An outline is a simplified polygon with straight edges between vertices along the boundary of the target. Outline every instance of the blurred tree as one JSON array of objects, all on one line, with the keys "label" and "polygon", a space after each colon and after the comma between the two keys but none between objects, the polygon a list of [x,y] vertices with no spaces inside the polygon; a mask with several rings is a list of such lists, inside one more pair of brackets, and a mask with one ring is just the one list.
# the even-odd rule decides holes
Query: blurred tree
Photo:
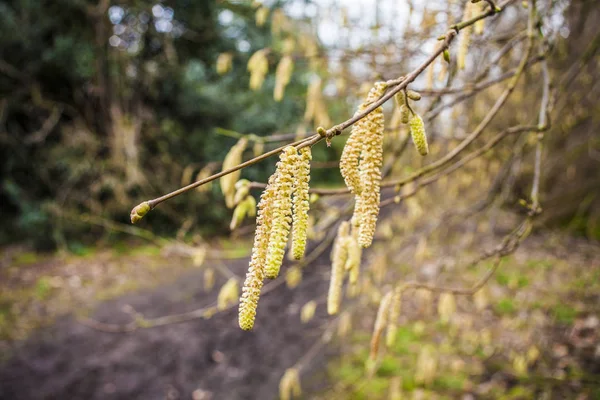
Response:
[{"label": "blurred tree", "polygon": [[[215,134],[214,127],[220,127],[260,135],[287,128],[304,107],[297,97],[288,96],[278,104],[272,100],[273,78],[268,78],[261,91],[248,92],[246,65],[249,55],[272,42],[268,23],[259,28],[255,23],[255,9],[249,4],[235,4],[226,2],[181,0],[161,3],[154,1],[5,1],[0,6],[0,112],[0,165],[2,177],[0,200],[5,218],[0,235],[3,242],[35,237],[38,244],[48,246],[90,228],[73,222],[73,217],[85,212],[126,221],[130,204],[141,196],[179,186],[185,167],[188,182],[208,162],[221,160],[234,140]],[[163,208],[161,216],[153,221],[154,231],[172,230],[190,218],[198,225],[213,229],[213,222],[229,218],[224,209],[209,193],[189,197]],[[221,78],[213,68],[218,55],[225,52],[233,53],[231,71]],[[250,178],[261,178],[263,166],[246,172]],[[300,83],[293,79],[287,90],[299,94]]]}]

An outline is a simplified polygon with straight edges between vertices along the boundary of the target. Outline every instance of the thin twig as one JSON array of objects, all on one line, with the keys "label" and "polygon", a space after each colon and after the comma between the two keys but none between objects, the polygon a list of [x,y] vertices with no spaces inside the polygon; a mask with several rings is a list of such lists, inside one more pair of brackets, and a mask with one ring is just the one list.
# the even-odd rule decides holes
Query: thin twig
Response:
[{"label": "thin twig", "polygon": [[[197,187],[244,168],[255,164],[280,152],[284,148],[288,146],[294,146],[298,149],[313,145],[326,138],[329,139],[342,133],[342,131],[351,126],[385,103],[397,93],[404,89],[418,77],[444,50],[448,49],[449,45],[460,31],[465,28],[474,24],[478,21],[496,14],[497,10],[492,9],[470,19],[451,26],[445,36],[443,41],[438,47],[425,61],[409,74],[395,80],[387,81],[388,90],[381,98],[374,102],[361,113],[355,115],[351,118],[329,129],[323,134],[317,134],[293,143],[280,147],[226,170],[186,186],[160,197],[147,201],[148,206],[152,209],[162,202],[177,196]],[[507,5],[515,0],[508,0],[504,3]]]}]

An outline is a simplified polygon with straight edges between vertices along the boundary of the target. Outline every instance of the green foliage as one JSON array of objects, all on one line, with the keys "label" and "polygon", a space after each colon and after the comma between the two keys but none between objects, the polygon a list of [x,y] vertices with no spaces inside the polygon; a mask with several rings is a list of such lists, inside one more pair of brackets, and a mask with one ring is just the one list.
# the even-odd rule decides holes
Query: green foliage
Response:
[{"label": "green foliage", "polygon": [[[131,3],[120,3],[98,15],[85,1],[14,1],[0,3],[0,45],[3,60],[9,65],[9,73],[0,75],[0,90],[7,101],[2,105],[3,127],[9,136],[0,149],[0,202],[7,217],[0,230],[0,243],[19,241],[26,238],[42,249],[60,243],[78,252],[79,244],[68,244],[73,238],[84,244],[102,235],[104,228],[88,226],[79,216],[84,213],[127,224],[129,211],[133,205],[178,187],[185,168],[190,167],[192,180],[202,167],[212,162],[216,169],[235,140],[214,133],[218,127],[261,136],[278,132],[293,132],[303,111],[306,86],[306,66],[298,64],[282,102],[273,101],[274,78],[269,74],[261,90],[252,93],[248,88],[247,60],[255,50],[275,44],[268,26],[256,27],[252,5],[223,2],[178,0],[168,3],[174,12],[171,32],[159,31],[154,24],[159,20],[151,11],[156,2],[144,0]],[[158,208],[143,225],[157,234],[171,234],[190,218],[205,233],[222,232],[231,213],[224,208],[218,184],[206,193],[191,193]],[[252,180],[264,180],[274,165],[272,160],[244,171],[242,176]],[[216,73],[215,62],[218,54],[227,51],[234,55],[231,71],[222,77]],[[248,51],[238,51],[241,42],[252,44]],[[231,22],[219,22],[223,15],[233,16]],[[110,15],[115,9],[122,13],[119,18]]]}]

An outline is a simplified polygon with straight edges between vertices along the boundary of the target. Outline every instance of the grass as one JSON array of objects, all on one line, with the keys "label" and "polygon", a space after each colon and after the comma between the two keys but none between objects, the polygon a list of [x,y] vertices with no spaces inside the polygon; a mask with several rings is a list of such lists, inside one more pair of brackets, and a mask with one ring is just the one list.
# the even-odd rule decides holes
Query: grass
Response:
[{"label": "grass", "polygon": [[50,294],[52,290],[52,287],[50,283],[50,278],[45,276],[43,276],[37,280],[34,290],[35,295],[38,300],[43,300],[47,298]]},{"label": "grass", "polygon": [[35,253],[31,252],[25,252],[18,254],[13,260],[13,264],[16,265],[23,265],[32,264],[38,261],[39,260],[39,256]]},{"label": "grass", "polygon": [[501,316],[506,316],[513,315],[517,312],[517,307],[515,305],[513,300],[509,298],[504,298],[497,302],[494,306],[494,308],[497,314]]},{"label": "grass", "polygon": [[569,305],[563,303],[559,303],[552,308],[551,313],[554,318],[558,323],[572,325],[577,315],[577,311]]}]

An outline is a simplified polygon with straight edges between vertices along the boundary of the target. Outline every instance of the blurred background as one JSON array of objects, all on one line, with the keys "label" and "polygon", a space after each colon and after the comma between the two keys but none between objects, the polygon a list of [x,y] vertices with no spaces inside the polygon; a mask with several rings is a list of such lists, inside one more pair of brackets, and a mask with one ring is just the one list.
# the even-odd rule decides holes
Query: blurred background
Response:
[{"label": "blurred background", "polygon": [[[450,48],[450,62],[438,57],[409,87],[424,97],[413,105],[425,121],[432,153],[424,159],[413,149],[406,126],[398,123],[394,103],[386,104],[384,181],[406,177],[449,152],[470,136],[517,77],[506,102],[467,151],[483,148],[494,135],[513,125],[538,126],[547,65],[549,129],[544,133],[540,189],[541,214],[535,217],[533,233],[508,255],[484,289],[471,296],[444,297],[425,290],[403,299],[399,335],[369,368],[365,368],[377,306],[392,283],[412,279],[463,288],[474,285],[493,262],[470,263],[495,248],[528,213],[537,142],[542,136],[532,133],[509,135],[480,156],[430,183],[419,180],[398,189],[407,199],[382,209],[374,246],[363,253],[360,289],[348,292],[340,315],[328,316],[325,307],[330,268],[329,253],[338,222],[347,218],[347,195],[313,198],[307,258],[300,262],[286,261],[281,277],[266,285],[254,331],[242,332],[237,326],[237,290],[227,302],[226,287],[240,289],[248,263],[254,226],[252,217],[230,230],[231,213],[218,180],[163,203],[135,227],[128,222],[131,207],[221,171],[227,155],[239,162],[350,118],[375,81],[397,79],[425,62],[452,24],[487,11],[491,2],[468,3],[462,0],[348,0],[224,1],[6,0],[0,8],[0,399],[234,399],[309,398],[338,399],[464,398],[600,399],[600,159],[599,112],[600,8],[595,0],[537,0],[534,15],[535,46],[528,53],[527,20],[533,2],[501,1],[502,11],[458,36]],[[347,134],[313,146],[311,188],[342,188],[338,162]],[[274,170],[276,159],[270,158],[243,170],[240,177],[263,184]],[[391,186],[382,198],[393,198],[396,189]],[[297,383],[303,391],[286,393]],[[250,192],[258,199],[260,184]]]}]

